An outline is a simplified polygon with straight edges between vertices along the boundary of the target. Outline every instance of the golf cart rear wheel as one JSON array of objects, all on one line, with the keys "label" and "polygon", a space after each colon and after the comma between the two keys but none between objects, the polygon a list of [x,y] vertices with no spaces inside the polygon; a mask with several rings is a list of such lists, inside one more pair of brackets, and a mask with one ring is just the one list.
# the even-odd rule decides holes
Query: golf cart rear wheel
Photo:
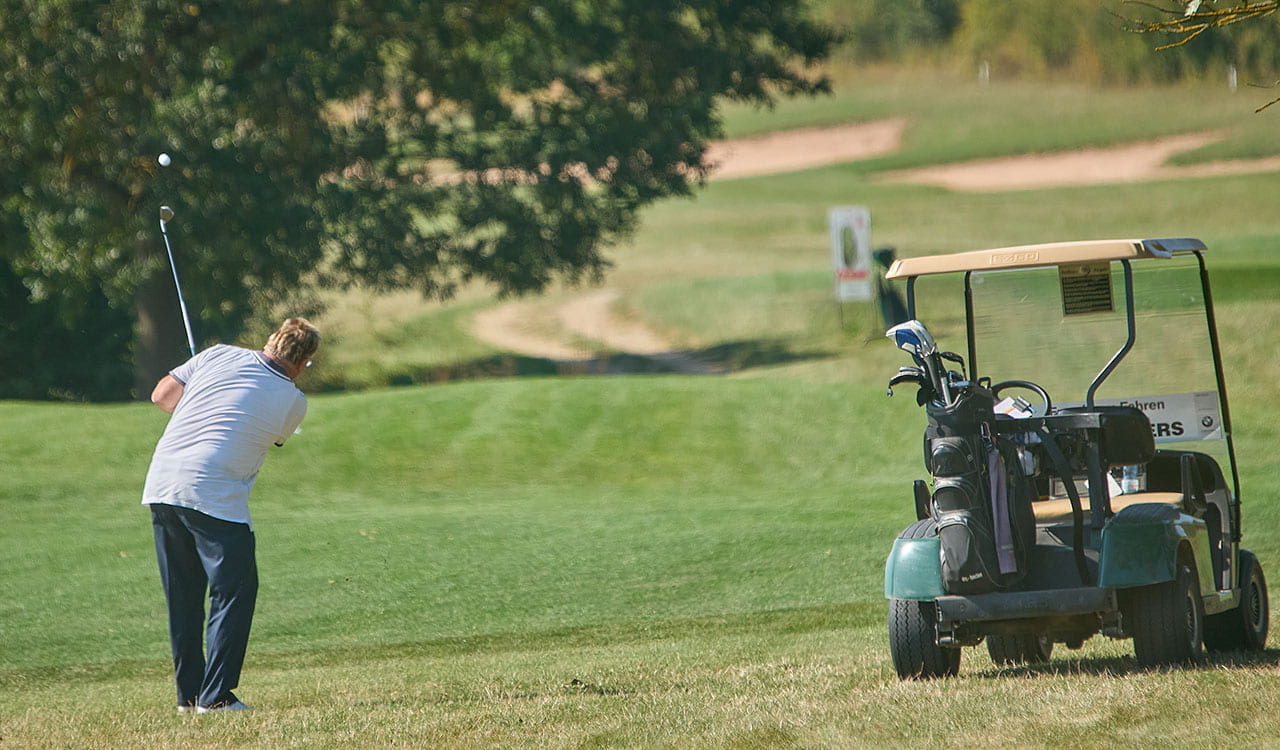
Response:
[{"label": "golf cart rear wheel", "polygon": [[986,636],[987,648],[993,663],[999,666],[1016,666],[1026,664],[1040,664],[1049,661],[1053,648],[1053,641],[1043,634],[994,634]]},{"label": "golf cart rear wheel", "polygon": [[1260,651],[1264,649],[1269,625],[1269,600],[1265,578],[1261,567],[1255,556],[1246,549],[1239,552],[1238,575],[1238,584],[1241,590],[1241,601],[1237,608],[1206,618],[1205,645],[1211,651],[1229,651],[1233,650]]},{"label": "golf cart rear wheel", "polygon": [[[891,655],[895,669],[900,679],[930,679],[954,676],[958,673],[961,654],[960,648],[948,648],[939,645],[937,627],[938,619],[936,606],[933,601],[890,599],[888,625]],[[936,524],[932,519],[924,519],[911,524],[898,537],[910,540],[937,536]]]},{"label": "golf cart rear wheel", "polygon": [[1137,588],[1130,591],[1128,614],[1132,621],[1131,629],[1136,659],[1141,666],[1152,667],[1199,662],[1202,657],[1205,616],[1194,562],[1185,558],[1179,565],[1177,576],[1174,581]]}]

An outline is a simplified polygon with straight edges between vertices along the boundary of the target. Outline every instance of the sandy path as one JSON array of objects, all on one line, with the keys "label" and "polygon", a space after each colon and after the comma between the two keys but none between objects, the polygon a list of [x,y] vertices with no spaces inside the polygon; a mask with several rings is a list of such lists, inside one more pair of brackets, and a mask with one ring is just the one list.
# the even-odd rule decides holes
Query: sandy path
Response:
[{"label": "sandy path", "polygon": [[[545,312],[536,301],[521,301],[511,302],[479,312],[472,321],[471,333],[500,349],[549,360],[570,361],[586,360],[601,351],[614,351],[646,356],[671,352],[672,347],[667,340],[640,321],[627,319],[614,311],[613,305],[622,295],[615,289],[594,289],[569,299],[557,307],[553,315],[561,335],[552,336],[542,332],[548,325],[534,326],[530,321],[545,320]],[[591,341],[591,347],[573,346],[571,342],[574,338]]]},{"label": "sandy path", "polygon": [[621,297],[619,290],[606,288],[592,291],[573,298],[559,307],[556,312],[557,321],[567,330],[583,338],[602,343],[606,348],[641,355],[653,355],[671,351],[672,347],[665,339],[640,321],[625,318],[617,314],[613,304]]},{"label": "sandy path", "polygon": [[575,361],[589,356],[589,352],[584,352],[563,342],[562,338],[549,336],[535,329],[530,323],[539,313],[536,303],[527,301],[512,301],[481,311],[472,320],[471,331],[473,335],[498,349],[534,357],[563,361]]},{"label": "sandy path", "polygon": [[[545,333],[532,321],[545,320],[545,310],[540,310],[538,301],[514,301],[481,311],[473,318],[472,332],[483,340],[498,348],[526,355],[564,361],[589,359],[602,349],[641,355],[654,355],[669,352],[672,348],[666,339],[641,322],[623,317],[616,312],[614,305],[621,295],[617,289],[596,289],[570,298],[554,309],[554,319],[562,335],[552,336]],[[586,348],[568,343],[576,338],[593,342],[593,346]]]},{"label": "sandy path", "polygon": [[[665,370],[693,374],[708,374],[719,370],[674,349],[665,338],[640,321],[624,317],[616,311],[615,304],[621,295],[617,289],[597,289],[573,297],[556,308],[553,316],[563,332],[563,337],[550,337],[531,324],[542,312],[538,301],[515,301],[482,311],[473,318],[472,333],[499,349],[564,363],[593,363],[604,351],[615,351],[645,357],[659,364]],[[586,347],[566,343],[566,339],[579,342],[590,341]]]},{"label": "sandy path", "polygon": [[597,289],[575,297],[557,307],[556,316],[561,325],[576,336],[599,343],[606,349],[645,357],[669,370],[689,374],[708,374],[718,372],[718,368],[701,362],[674,348],[668,340],[641,321],[625,317],[618,312],[615,304],[622,295],[617,289]]}]

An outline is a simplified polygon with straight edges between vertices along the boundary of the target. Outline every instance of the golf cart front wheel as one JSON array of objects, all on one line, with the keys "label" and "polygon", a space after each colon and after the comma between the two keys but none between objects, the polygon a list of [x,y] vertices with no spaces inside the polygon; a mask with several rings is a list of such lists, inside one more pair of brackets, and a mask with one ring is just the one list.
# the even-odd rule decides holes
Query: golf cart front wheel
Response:
[{"label": "golf cart front wheel", "polygon": [[890,602],[889,622],[890,649],[895,670],[901,679],[931,679],[955,676],[959,670],[961,650],[938,645],[936,604],[931,601],[921,601],[894,599]]},{"label": "golf cart front wheel", "polygon": [[1238,575],[1238,584],[1241,590],[1241,600],[1237,608],[1206,618],[1205,645],[1210,651],[1260,651],[1264,649],[1269,626],[1269,601],[1266,582],[1261,566],[1255,556],[1246,549],[1239,552]]},{"label": "golf cart front wheel", "polygon": [[1150,667],[1199,662],[1203,656],[1203,648],[1205,617],[1194,561],[1187,560],[1179,564],[1177,576],[1174,581],[1133,589],[1129,594],[1128,616],[1131,618],[1135,655],[1140,666]]},{"label": "golf cart front wheel", "polygon": [[[939,645],[937,628],[938,620],[936,604],[932,601],[890,599],[888,625],[891,656],[897,674],[902,679],[930,679],[954,676],[958,673],[961,654],[960,648],[950,648]],[[910,540],[937,536],[936,523],[930,517],[911,524],[898,537]]]}]

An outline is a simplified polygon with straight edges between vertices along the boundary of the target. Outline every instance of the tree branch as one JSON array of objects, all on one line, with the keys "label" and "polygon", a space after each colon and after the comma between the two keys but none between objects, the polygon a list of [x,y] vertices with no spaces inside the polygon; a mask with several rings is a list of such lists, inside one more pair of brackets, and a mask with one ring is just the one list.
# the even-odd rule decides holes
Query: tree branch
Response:
[{"label": "tree branch", "polygon": [[1185,2],[1182,9],[1163,8],[1141,0],[1125,0],[1125,4],[1145,6],[1178,17],[1167,20],[1150,22],[1133,19],[1125,19],[1135,33],[1164,33],[1185,35],[1177,41],[1155,48],[1159,51],[1184,45],[1208,29],[1225,27],[1232,24],[1273,14],[1280,9],[1280,0],[1265,0],[1242,3],[1226,9],[1203,9],[1200,3]]}]

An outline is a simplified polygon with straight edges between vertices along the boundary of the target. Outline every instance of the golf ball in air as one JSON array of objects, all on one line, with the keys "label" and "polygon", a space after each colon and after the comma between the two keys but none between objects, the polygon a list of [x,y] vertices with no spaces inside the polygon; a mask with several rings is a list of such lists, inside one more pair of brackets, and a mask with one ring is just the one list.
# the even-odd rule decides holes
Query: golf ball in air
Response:
[{"label": "golf ball in air", "polygon": [[161,153],[158,158],[158,161],[161,166],[168,166],[171,162],[170,156],[166,153]]}]

